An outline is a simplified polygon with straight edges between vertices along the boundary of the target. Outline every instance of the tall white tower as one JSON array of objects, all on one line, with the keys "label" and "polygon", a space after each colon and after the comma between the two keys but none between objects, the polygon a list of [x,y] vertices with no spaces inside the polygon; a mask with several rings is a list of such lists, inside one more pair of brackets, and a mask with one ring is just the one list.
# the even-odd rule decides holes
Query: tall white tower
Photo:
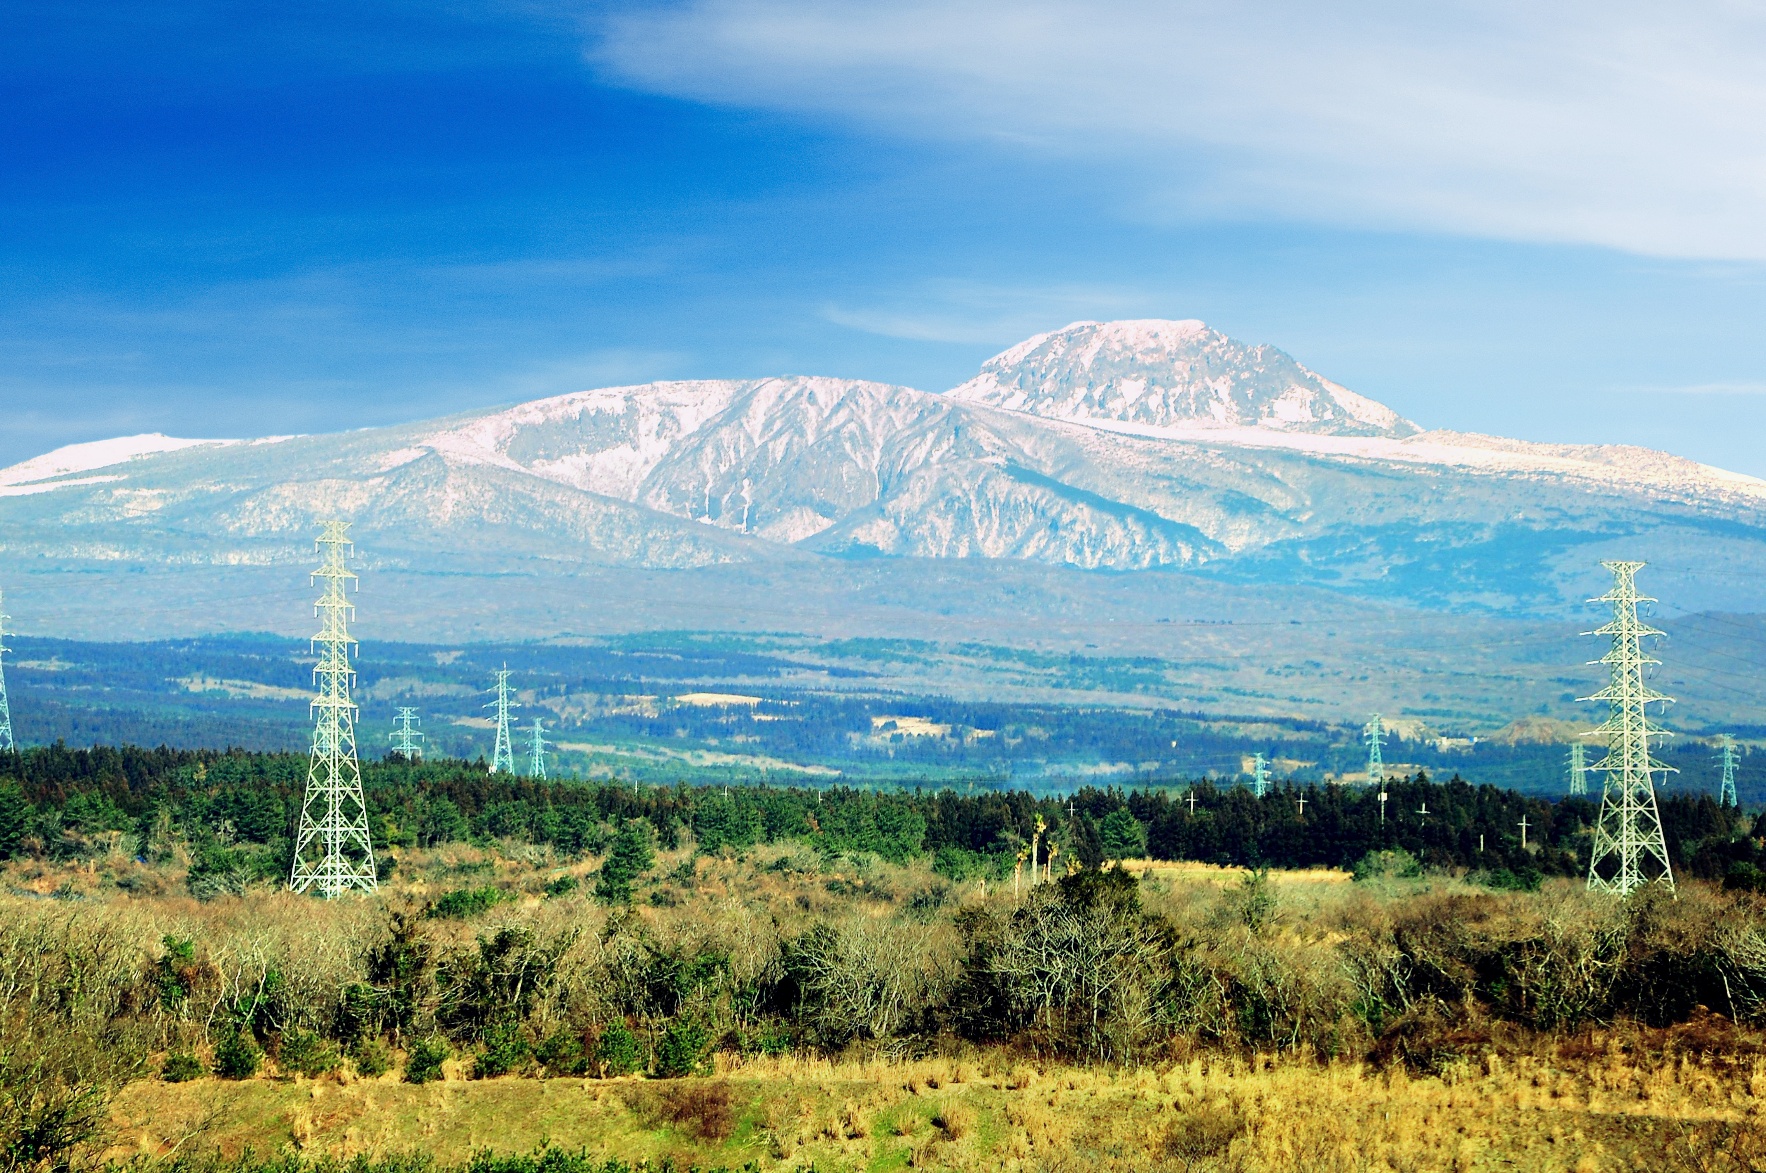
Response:
[{"label": "tall white tower", "polygon": [[[1735,775],[1737,763],[1735,742],[1731,735],[1723,733],[1721,744],[1721,779],[1720,804],[1739,807],[1736,790]],[[4,705],[4,693],[0,690],[0,706]],[[3,716],[3,708],[0,708],[0,716]]]},{"label": "tall white tower", "polygon": [[546,756],[547,743],[544,737],[542,722],[535,718],[531,731],[529,776],[538,779],[547,779]]},{"label": "tall white tower", "polygon": [[397,707],[395,725],[391,738],[393,752],[400,754],[408,764],[421,759],[423,734],[418,730],[421,720],[416,707]]},{"label": "tall white tower", "polygon": [[510,716],[513,709],[519,706],[511,700],[512,693],[508,684],[510,672],[505,668],[497,672],[496,700],[485,706],[496,710],[496,736],[490,773],[515,773],[510,730]]},{"label": "tall white tower", "polygon": [[1364,730],[1366,743],[1368,747],[1368,784],[1384,791],[1386,782],[1383,760],[1383,746],[1386,738],[1381,715],[1376,713]]},{"label": "tall white tower", "polygon": [[1260,799],[1265,796],[1269,788],[1269,782],[1266,755],[1259,751],[1254,758],[1254,769],[1252,783],[1255,797]]},{"label": "tall white tower", "polygon": [[323,581],[323,592],[315,607],[322,627],[311,643],[320,655],[314,671],[317,694],[311,706],[315,721],[308,776],[298,824],[289,888],[299,893],[314,890],[328,899],[353,888],[371,892],[377,890],[377,877],[354,735],[355,707],[350,694],[354,673],[350,663],[354,642],[347,628],[354,609],[346,598],[347,585],[357,578],[346,566],[348,522],[324,521],[316,544],[322,563],[311,577]]},{"label": "tall white tower", "polygon": [[1582,796],[1587,794],[1587,781],[1586,776],[1588,768],[1586,760],[1586,748],[1582,742],[1575,742],[1570,745],[1568,793],[1572,796]]},{"label": "tall white tower", "polygon": [[1589,634],[1611,636],[1612,648],[1599,662],[1609,666],[1609,686],[1583,700],[1608,702],[1610,716],[1594,733],[1606,735],[1607,755],[1590,768],[1606,773],[1601,812],[1595,829],[1588,887],[1625,896],[1644,883],[1659,882],[1672,891],[1674,883],[1655,796],[1653,775],[1671,770],[1651,757],[1652,740],[1669,735],[1647,719],[1646,706],[1652,703],[1668,704],[1672,699],[1649,688],[1644,680],[1645,667],[1661,663],[1641,650],[1641,638],[1664,634],[1643,624],[1637,616],[1637,604],[1656,600],[1637,594],[1635,575],[1644,562],[1607,561],[1601,564],[1614,575],[1614,587],[1593,602],[1611,603],[1614,619]]},{"label": "tall white tower", "polygon": [[11,752],[16,748],[13,733],[5,682],[3,664],[4,653],[9,650],[4,644],[6,630],[5,625],[10,617],[4,613],[3,594],[0,594],[0,752]]}]

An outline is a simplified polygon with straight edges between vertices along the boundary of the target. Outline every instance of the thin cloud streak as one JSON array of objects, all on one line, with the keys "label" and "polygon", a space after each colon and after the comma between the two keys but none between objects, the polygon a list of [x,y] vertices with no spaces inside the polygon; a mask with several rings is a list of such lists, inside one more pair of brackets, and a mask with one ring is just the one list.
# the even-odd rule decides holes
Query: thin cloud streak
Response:
[{"label": "thin cloud streak", "polygon": [[1292,0],[1168,3],[1079,0],[909,0],[887,6],[841,0],[691,0],[668,9],[617,10],[602,20],[589,55],[609,77],[638,88],[717,103],[835,116],[912,137],[981,142],[1116,171],[1128,202],[1166,217],[1268,218],[1596,245],[1668,257],[1766,260],[1766,10],[1709,0],[1670,7],[1632,3],[1454,3],[1422,6],[1375,0],[1321,7]]}]

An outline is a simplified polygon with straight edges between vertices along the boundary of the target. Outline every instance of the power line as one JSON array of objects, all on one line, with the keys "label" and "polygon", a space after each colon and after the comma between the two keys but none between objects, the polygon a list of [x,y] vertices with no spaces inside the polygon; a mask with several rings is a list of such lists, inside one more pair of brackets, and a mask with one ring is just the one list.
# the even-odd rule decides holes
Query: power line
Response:
[{"label": "power line", "polygon": [[320,651],[313,673],[318,692],[312,704],[315,721],[308,777],[298,825],[289,888],[299,893],[315,889],[328,900],[351,888],[377,891],[377,878],[354,734],[355,707],[352,700],[351,638],[347,621],[354,612],[346,597],[347,585],[357,578],[346,566],[348,522],[324,521],[316,546],[323,560],[311,577],[324,581],[323,594],[314,607],[321,618],[321,630],[311,641]]}]

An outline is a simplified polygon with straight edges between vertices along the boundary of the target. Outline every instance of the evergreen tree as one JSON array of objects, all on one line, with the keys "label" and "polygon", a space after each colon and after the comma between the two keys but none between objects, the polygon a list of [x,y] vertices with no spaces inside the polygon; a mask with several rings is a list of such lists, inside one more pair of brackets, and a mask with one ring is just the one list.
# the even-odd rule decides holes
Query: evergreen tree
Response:
[{"label": "evergreen tree", "polygon": [[608,856],[599,874],[596,890],[596,898],[606,903],[630,903],[632,896],[632,883],[652,867],[654,861],[652,836],[649,823],[642,819],[632,819],[624,823],[612,841]]},{"label": "evergreen tree", "polygon": [[1097,832],[1104,858],[1117,860],[1145,857],[1147,849],[1147,834],[1145,828],[1128,810],[1119,808],[1106,815],[1101,822]]},{"label": "evergreen tree", "polygon": [[26,831],[32,811],[20,787],[14,780],[0,781],[0,859],[10,858],[15,853]]}]

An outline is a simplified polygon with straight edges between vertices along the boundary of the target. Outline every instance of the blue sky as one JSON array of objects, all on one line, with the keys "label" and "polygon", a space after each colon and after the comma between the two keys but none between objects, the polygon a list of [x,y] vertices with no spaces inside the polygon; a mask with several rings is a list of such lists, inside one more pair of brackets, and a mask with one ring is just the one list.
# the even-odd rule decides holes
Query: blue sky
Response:
[{"label": "blue sky", "polygon": [[0,16],[0,465],[67,443],[129,432],[246,436],[371,426],[609,383],[818,372],[946,389],[1020,337],[1082,318],[1199,317],[1241,339],[1275,343],[1314,368],[1427,424],[1560,441],[1644,443],[1763,476],[1766,472],[1766,23],[1727,5],[1678,7],[1672,23],[1641,5],[1288,4],[703,0],[652,6],[478,0],[285,3],[10,4]]}]

